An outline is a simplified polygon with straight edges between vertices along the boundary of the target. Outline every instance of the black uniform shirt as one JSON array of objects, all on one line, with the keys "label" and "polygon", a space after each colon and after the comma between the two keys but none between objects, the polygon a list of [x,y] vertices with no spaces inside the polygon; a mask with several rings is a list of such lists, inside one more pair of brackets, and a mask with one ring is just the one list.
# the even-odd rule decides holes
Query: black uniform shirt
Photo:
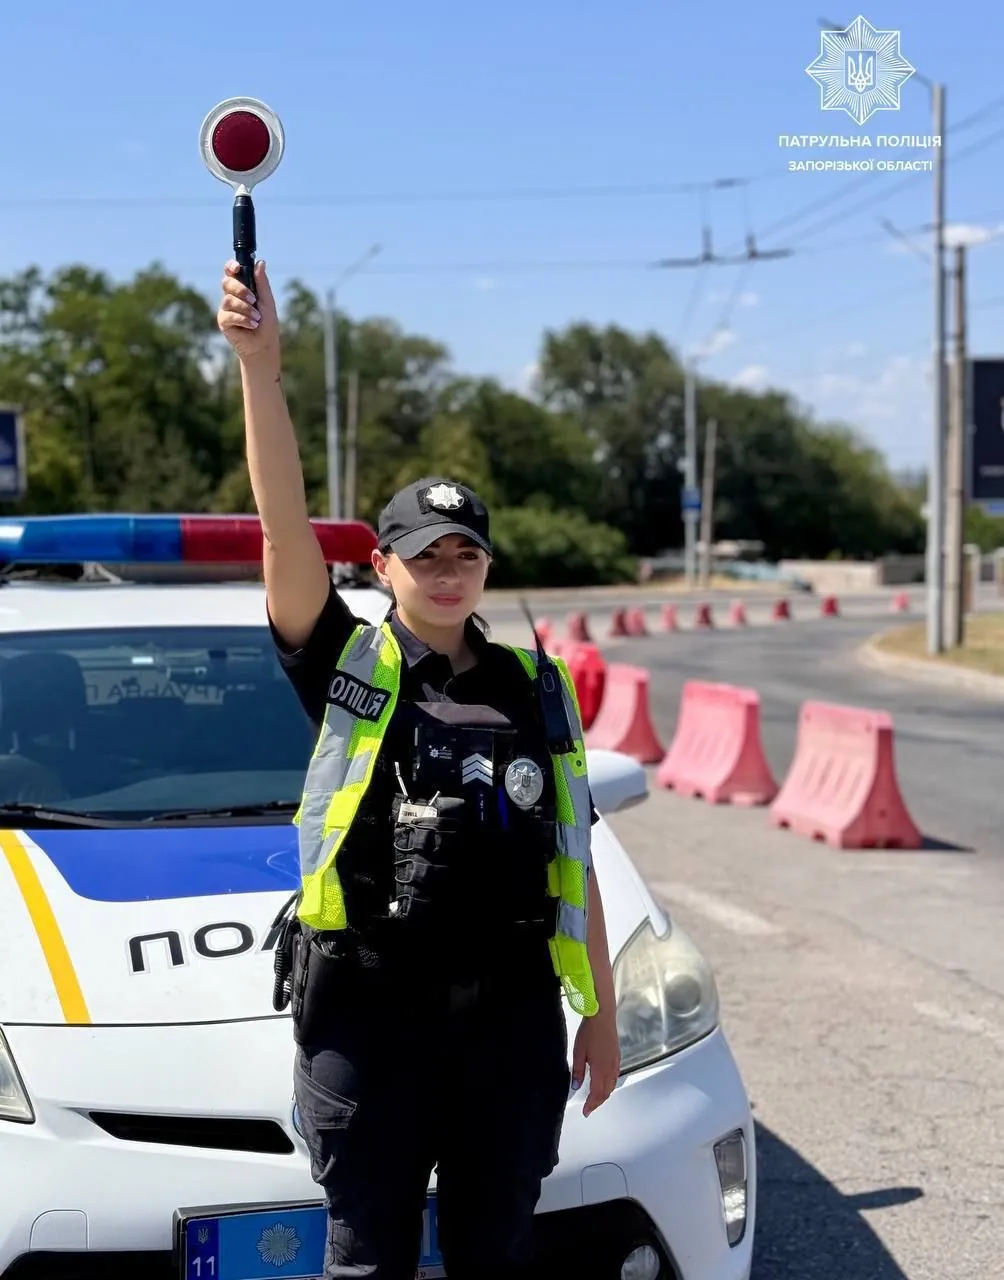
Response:
[{"label": "black uniform shirt", "polygon": [[[366,969],[387,972],[401,966],[428,965],[429,973],[447,973],[450,981],[466,981],[485,974],[479,954],[439,953],[428,938],[423,941],[421,958],[399,950],[401,935],[392,921],[379,925],[395,888],[390,813],[394,796],[401,791],[392,765],[406,749],[408,702],[448,702],[489,707],[505,716],[516,730],[516,753],[532,756],[543,765],[548,787],[553,788],[534,688],[515,653],[490,642],[473,622],[468,622],[467,639],[478,660],[474,667],[455,676],[448,656],[436,652],[414,635],[393,610],[388,620],[403,657],[399,701],[363,804],[338,854],[338,866],[350,927],[340,942]],[[302,648],[291,652],[271,626],[277,654],[308,716],[319,730],[326,711],[328,689],[339,658],[353,630],[364,620],[353,615],[333,584],[314,631]],[[540,935],[524,937],[517,934],[498,958],[506,973],[553,974],[549,953]],[[478,850],[488,860],[493,850]]]}]

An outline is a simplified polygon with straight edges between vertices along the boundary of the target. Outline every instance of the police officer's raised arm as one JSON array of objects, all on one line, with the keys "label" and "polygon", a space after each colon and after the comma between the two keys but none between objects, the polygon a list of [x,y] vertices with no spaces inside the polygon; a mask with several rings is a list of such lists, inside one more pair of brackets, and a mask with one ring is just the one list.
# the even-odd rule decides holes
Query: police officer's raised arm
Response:
[{"label": "police officer's raised arm", "polygon": [[262,261],[255,265],[257,300],[240,283],[236,261],[226,265],[217,320],[219,327],[239,357],[244,401],[247,457],[252,489],[264,532],[263,565],[269,614],[276,630],[290,650],[303,645],[312,633],[329,596],[330,580],[321,549],[310,525],[301,463],[295,433],[287,408],[281,378],[280,334],[276,305]]}]

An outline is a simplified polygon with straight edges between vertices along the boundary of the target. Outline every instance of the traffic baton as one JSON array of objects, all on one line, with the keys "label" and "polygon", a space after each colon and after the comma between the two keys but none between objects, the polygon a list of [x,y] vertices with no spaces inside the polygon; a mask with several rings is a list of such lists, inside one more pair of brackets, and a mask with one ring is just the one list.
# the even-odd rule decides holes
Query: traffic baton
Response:
[{"label": "traffic baton", "polygon": [[282,158],[285,142],[281,121],[271,109],[257,99],[246,97],[233,97],[220,102],[204,119],[200,132],[200,148],[203,160],[211,174],[234,189],[233,224],[233,248],[235,258],[240,267],[239,277],[243,285],[255,294],[254,271],[256,247],[256,223],[251,191],[258,184],[273,173]]}]

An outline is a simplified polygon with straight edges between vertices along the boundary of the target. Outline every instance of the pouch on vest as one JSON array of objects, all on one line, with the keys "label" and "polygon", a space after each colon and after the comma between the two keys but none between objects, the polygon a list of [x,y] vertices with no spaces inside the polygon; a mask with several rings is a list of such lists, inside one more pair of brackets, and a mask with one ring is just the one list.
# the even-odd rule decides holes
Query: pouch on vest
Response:
[{"label": "pouch on vest", "polygon": [[343,953],[338,939],[332,940],[308,928],[302,933],[298,946],[293,977],[291,1006],[294,1040],[301,1045],[308,1045],[323,1037],[338,1009],[339,1002],[352,997],[352,959]]},{"label": "pouch on vest", "polygon": [[420,804],[396,796],[393,808],[394,871],[396,895],[390,907],[392,917],[419,927],[447,929],[468,914],[477,883],[476,848],[465,831],[464,815],[465,803],[461,798],[440,796],[431,804]]}]

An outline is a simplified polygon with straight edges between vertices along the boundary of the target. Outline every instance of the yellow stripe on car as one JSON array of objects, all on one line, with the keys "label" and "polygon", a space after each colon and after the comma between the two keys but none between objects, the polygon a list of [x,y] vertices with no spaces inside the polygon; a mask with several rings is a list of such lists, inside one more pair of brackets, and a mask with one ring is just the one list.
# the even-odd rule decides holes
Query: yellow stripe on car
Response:
[{"label": "yellow stripe on car", "polygon": [[56,917],[37,872],[23,844],[11,829],[0,829],[0,847],[5,855],[21,893],[42,949],[66,1022],[74,1024],[90,1024],[91,1019],[76,972]]}]

